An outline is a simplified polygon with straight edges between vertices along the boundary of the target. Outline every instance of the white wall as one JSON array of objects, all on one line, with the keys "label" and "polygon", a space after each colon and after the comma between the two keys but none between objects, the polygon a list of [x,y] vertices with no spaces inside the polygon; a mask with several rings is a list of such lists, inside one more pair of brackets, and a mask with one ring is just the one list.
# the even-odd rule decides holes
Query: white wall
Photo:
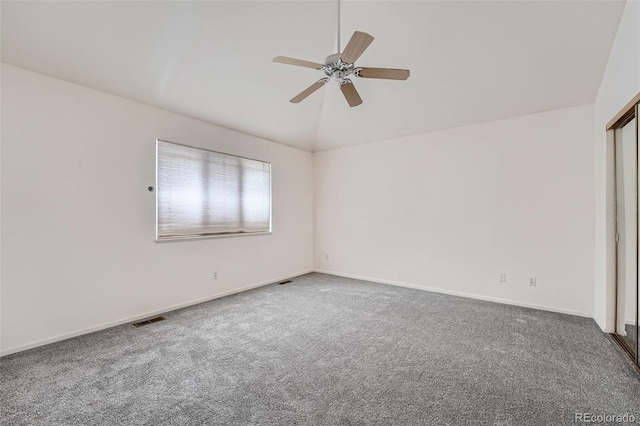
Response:
[{"label": "white wall", "polygon": [[[315,217],[315,268],[326,272],[542,308],[588,316],[592,315],[593,257],[593,105],[577,107],[319,153],[314,155]],[[498,284],[499,272],[507,272],[507,284]],[[527,285],[530,276],[537,276],[537,287]]]},{"label": "white wall", "polygon": [[595,320],[604,331],[613,332],[615,328],[615,245],[613,238],[613,187],[612,180],[613,172],[612,147],[611,141],[607,142],[606,125],[640,90],[640,1],[628,1],[626,5],[595,103],[595,256],[594,315]]},{"label": "white wall", "polygon": [[[1,71],[2,97],[2,156],[1,171],[2,214],[1,351],[7,353],[180,306],[245,288],[310,271],[313,267],[312,154],[127,100],[3,64]],[[154,195],[146,188],[155,183],[155,137],[272,162],[273,166],[273,235],[159,243],[154,242]],[[212,280],[213,270],[218,271],[219,280]]]}]

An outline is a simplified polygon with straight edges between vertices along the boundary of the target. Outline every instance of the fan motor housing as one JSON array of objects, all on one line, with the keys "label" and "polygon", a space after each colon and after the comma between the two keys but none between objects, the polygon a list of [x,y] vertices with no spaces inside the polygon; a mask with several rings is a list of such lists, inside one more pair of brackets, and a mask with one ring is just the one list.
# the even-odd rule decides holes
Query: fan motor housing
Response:
[{"label": "fan motor housing", "polygon": [[330,65],[338,63],[341,57],[341,53],[338,53],[330,55],[325,59],[325,65]]},{"label": "fan motor housing", "polygon": [[329,56],[325,59],[325,63],[322,68],[323,71],[327,77],[336,81],[341,85],[345,83],[347,79],[347,77],[356,74],[357,70],[354,66],[354,64],[343,62],[341,58],[342,53],[337,53]]}]

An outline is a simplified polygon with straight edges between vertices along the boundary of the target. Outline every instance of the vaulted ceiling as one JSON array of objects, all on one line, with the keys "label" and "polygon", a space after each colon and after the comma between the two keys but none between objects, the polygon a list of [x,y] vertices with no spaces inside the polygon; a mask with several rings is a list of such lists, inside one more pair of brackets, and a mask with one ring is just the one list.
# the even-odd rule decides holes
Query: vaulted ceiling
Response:
[{"label": "vaulted ceiling", "polygon": [[373,35],[376,39],[357,62],[359,66],[409,68],[412,76],[406,81],[354,79],[364,104],[350,109],[336,84],[329,84],[299,104],[288,103],[289,99],[324,75],[319,71],[270,62],[278,54],[318,62],[337,51],[337,1],[90,2],[1,2],[1,42],[3,62],[310,151],[329,149],[594,102],[625,3],[608,1],[341,1],[341,48],[356,29]]}]

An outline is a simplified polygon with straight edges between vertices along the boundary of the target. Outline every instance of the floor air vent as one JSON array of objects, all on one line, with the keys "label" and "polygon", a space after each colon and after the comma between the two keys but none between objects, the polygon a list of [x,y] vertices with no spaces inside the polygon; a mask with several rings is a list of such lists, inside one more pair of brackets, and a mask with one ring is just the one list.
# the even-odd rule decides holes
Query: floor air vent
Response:
[{"label": "floor air vent", "polygon": [[138,322],[131,324],[135,327],[140,327],[154,323],[165,320],[166,319],[162,316],[152,318],[148,319]]},{"label": "floor air vent", "polygon": [[292,280],[286,280],[281,282],[277,283],[280,285],[282,285],[287,284],[293,282]]}]

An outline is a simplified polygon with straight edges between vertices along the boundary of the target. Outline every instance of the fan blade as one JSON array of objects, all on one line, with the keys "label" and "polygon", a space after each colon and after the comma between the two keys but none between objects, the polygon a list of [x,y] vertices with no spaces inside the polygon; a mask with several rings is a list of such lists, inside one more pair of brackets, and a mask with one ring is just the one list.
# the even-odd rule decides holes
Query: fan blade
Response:
[{"label": "fan blade", "polygon": [[299,103],[313,93],[326,84],[327,80],[322,79],[313,84],[303,91],[290,100],[291,103]]},{"label": "fan blade", "polygon": [[304,67],[311,68],[319,70],[324,66],[321,64],[303,60],[280,56],[278,56],[273,59],[273,62]]},{"label": "fan blade", "polygon": [[341,60],[346,63],[353,64],[362,54],[375,38],[370,35],[363,32],[355,31],[345,48],[341,55]]},{"label": "fan blade", "polygon": [[380,79],[403,80],[407,80],[410,75],[410,70],[402,69],[378,68],[359,68],[356,73],[357,77],[368,78]]},{"label": "fan blade", "polygon": [[361,104],[363,102],[356,89],[353,83],[349,80],[345,80],[345,81],[340,87],[340,88],[350,107],[354,107]]}]

